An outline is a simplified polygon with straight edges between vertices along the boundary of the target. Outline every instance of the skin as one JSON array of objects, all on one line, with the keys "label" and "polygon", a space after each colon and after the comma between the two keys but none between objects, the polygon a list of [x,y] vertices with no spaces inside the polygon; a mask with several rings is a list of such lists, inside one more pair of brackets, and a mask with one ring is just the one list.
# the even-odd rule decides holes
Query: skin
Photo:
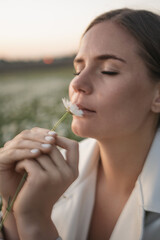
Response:
[{"label": "skin", "polygon": [[[55,135],[48,141],[44,138],[48,136],[49,129],[34,128],[34,129],[24,131],[18,135],[12,140],[6,143],[4,147],[0,151],[0,193],[3,198],[3,211],[4,213],[8,202],[9,196],[13,197],[14,194],[25,170],[28,174],[27,179],[17,198],[13,207],[13,212],[9,214],[4,226],[5,228],[5,233],[7,240],[28,239],[32,240],[37,239],[56,239],[58,235],[57,231],[50,218],[53,205],[74,180],[78,177],[78,143],[74,141]],[[67,150],[67,157],[65,161],[60,151],[56,148],[58,146]],[[43,143],[47,144],[50,143],[50,148],[41,147]],[[40,150],[36,153],[31,152],[32,148]]]},{"label": "skin", "polygon": [[[70,98],[72,102],[78,104],[80,108],[84,110],[83,117],[73,117],[72,128],[77,135],[84,137],[94,137],[98,141],[101,159],[98,170],[97,185],[95,203],[88,239],[103,239],[110,236],[119,215],[133,188],[138,175],[142,169],[144,162],[155,133],[160,107],[159,84],[152,81],[149,76],[147,69],[143,61],[137,54],[138,45],[135,39],[125,30],[111,22],[106,22],[97,25],[90,29],[82,39],[75,63],[75,70],[79,73],[71,82],[69,89]],[[28,178],[18,196],[14,205],[13,211],[10,215],[5,224],[5,231],[8,239],[31,239],[48,240],[57,238],[58,234],[50,218],[52,207],[57,200],[75,179],[78,175],[78,145],[76,142],[56,135],[48,142],[45,138],[50,130],[38,128],[24,131],[7,143],[0,151],[0,192],[3,198],[4,206],[5,210],[9,196],[13,196],[24,170],[28,172]],[[96,61],[96,57],[104,54],[115,55],[122,60],[116,60],[112,58]],[[56,146],[62,147],[67,150],[67,160],[66,162]],[[47,149],[42,147],[41,143],[49,143],[52,145]],[[118,73],[114,75],[104,74],[104,70]],[[40,149],[37,153],[30,153],[33,148]],[[120,199],[118,207],[116,199]],[[102,212],[99,206],[103,206]],[[45,188],[45,195],[42,193]],[[112,196],[110,200],[108,196]]]},{"label": "skin", "polygon": [[[74,62],[75,70],[77,74],[70,84],[69,91],[71,101],[79,105],[84,110],[84,116],[80,118],[73,116],[72,129],[74,133],[82,137],[91,137],[97,139],[100,150],[100,162],[98,171],[97,188],[95,203],[89,234],[89,239],[109,239],[118,218],[124,206],[134,187],[136,180],[142,169],[148,152],[155,134],[160,110],[160,89],[159,84],[151,79],[147,69],[143,60],[138,54],[139,45],[129,32],[112,22],[108,21],[96,25],[89,30],[82,39],[79,50]],[[98,57],[103,55],[114,55],[117,59],[110,58],[106,59],[97,60]],[[118,74],[104,74],[104,71],[116,72]],[[118,204],[116,199],[119,199]]]},{"label": "skin", "polygon": [[[157,89],[156,90],[156,85],[150,78],[146,67],[143,61],[137,54],[138,48],[138,44],[134,38],[125,30],[111,22],[105,22],[92,27],[82,39],[78,53],[75,59],[75,71],[80,74],[73,79],[70,85],[70,97],[71,101],[83,105],[87,108],[94,110],[96,113],[89,116],[88,115],[81,118],[74,117],[72,125],[73,131],[78,135],[85,137],[93,137],[100,140],[102,139],[121,138],[130,135],[139,130],[150,121],[155,118],[155,114],[152,111],[152,102]],[[95,61],[95,58],[105,54],[112,54],[124,60],[125,62],[113,59]],[[117,75],[102,74],[102,71],[112,71],[117,72]],[[77,62],[79,58],[82,62]]]}]

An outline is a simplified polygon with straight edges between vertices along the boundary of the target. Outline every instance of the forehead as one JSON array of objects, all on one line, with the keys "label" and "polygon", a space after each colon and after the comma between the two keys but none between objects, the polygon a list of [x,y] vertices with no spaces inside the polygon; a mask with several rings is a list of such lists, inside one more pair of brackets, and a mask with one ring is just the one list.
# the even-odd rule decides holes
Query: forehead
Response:
[{"label": "forehead", "polygon": [[97,56],[95,55],[112,54],[117,55],[127,59],[131,57],[137,57],[138,48],[139,46],[136,40],[127,30],[117,24],[110,21],[105,21],[94,26],[85,34],[81,40],[79,50],[77,56],[78,57],[84,56],[90,57]]}]

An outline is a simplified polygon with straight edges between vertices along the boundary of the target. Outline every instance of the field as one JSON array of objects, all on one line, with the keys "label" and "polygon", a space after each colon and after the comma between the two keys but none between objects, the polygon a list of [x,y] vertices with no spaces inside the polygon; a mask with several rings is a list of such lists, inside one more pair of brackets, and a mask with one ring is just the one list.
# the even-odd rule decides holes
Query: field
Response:
[{"label": "field", "polygon": [[[11,139],[20,132],[25,129],[29,129],[35,126],[46,128],[50,129],[57,120],[61,117],[65,110],[62,101],[62,97],[68,97],[68,86],[70,81],[73,77],[73,71],[72,67],[53,69],[45,69],[13,72],[0,74],[0,148],[7,141]],[[74,139],[81,140],[72,133],[70,127],[72,117],[70,116],[59,126],[57,130],[58,134]]]}]

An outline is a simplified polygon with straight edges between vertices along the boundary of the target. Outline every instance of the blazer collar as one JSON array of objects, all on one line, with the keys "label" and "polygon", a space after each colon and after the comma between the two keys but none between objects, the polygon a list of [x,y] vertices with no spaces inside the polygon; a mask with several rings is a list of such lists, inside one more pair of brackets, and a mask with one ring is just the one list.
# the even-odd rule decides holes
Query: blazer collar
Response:
[{"label": "blazer collar", "polygon": [[137,180],[135,186],[117,222],[113,232],[111,236],[110,240],[117,240],[121,235],[121,239],[138,240],[142,240],[143,236],[144,227],[145,211],[149,211],[153,212],[160,213],[160,130],[158,130],[156,134],[151,147],[143,168],[142,171]]},{"label": "blazer collar", "polygon": [[[79,175],[78,177],[70,186],[64,193],[60,198],[58,202],[62,199],[65,198],[67,199],[71,197],[73,194],[76,188],[77,187],[92,175],[93,172],[95,172],[95,179],[96,177],[97,170],[97,166],[99,159],[99,148],[98,144],[96,140],[92,138],[89,138],[82,141],[79,146]],[[95,188],[95,186],[92,187]]]},{"label": "blazer collar", "polygon": [[[142,171],[137,180],[135,187],[135,189],[137,185],[138,189],[139,201],[138,199],[139,204],[144,210],[149,211],[160,213],[160,129],[158,129],[147,157],[143,168]],[[84,150],[80,151],[80,157],[79,170],[80,174],[78,178],[67,190],[64,194],[65,195],[72,195],[72,193],[76,186],[83,182],[86,177],[90,175],[91,172],[95,169],[99,159],[99,148],[96,140],[94,139],[87,139],[81,142],[80,147]],[[86,146],[87,143],[87,148]],[[89,161],[87,160],[90,159]]]},{"label": "blazer collar", "polygon": [[151,147],[142,171],[140,175],[138,180],[140,185],[140,190],[142,195],[143,203],[143,207],[146,211],[150,211],[160,213],[160,129],[159,129],[156,134]]},{"label": "blazer collar", "polygon": [[144,210],[142,206],[142,201],[140,191],[140,187],[138,182],[137,181],[135,187],[133,190],[119,217],[117,222],[111,235],[110,240],[115,240],[119,239],[128,240],[142,240],[143,233],[144,219]]},{"label": "blazer collar", "polygon": [[94,204],[96,185],[97,165],[99,157],[99,150],[97,142],[93,139],[86,139],[80,143],[80,155],[79,170],[80,174],[76,181],[71,185],[61,197],[55,205],[54,204],[52,215],[52,219],[56,226],[58,230],[60,235],[63,239],[70,240],[82,240],[87,239],[88,228],[90,221]]},{"label": "blazer collar", "polygon": [[[139,198],[138,202],[142,207],[145,211],[149,211],[153,212],[160,213],[160,129],[158,129],[156,133],[149,152],[147,157],[143,168],[142,171],[137,180],[135,188],[138,188]],[[95,166],[98,161],[99,152],[99,148],[97,143],[95,139],[90,139],[89,144],[87,144],[87,152],[82,150],[80,158],[84,161],[82,161],[81,159],[79,169],[82,174],[81,175],[80,179],[78,179],[78,183],[82,181],[86,176],[84,175],[89,175],[90,171],[91,173],[95,167]],[[85,161],[83,160],[86,159],[92,159],[92,161]],[[82,142],[85,146],[87,140],[86,140]],[[80,147],[84,148],[84,145]]]},{"label": "blazer collar", "polygon": [[[157,132],[148,155],[141,173],[137,180],[135,187],[118,220],[115,227],[110,239],[113,240],[121,239],[138,240],[142,239],[143,234],[145,211],[150,211],[160,213],[160,130]],[[57,226],[65,224],[66,229],[70,229],[72,225],[72,233],[67,233],[69,237],[65,239],[75,239],[73,232],[74,232],[76,237],[76,232],[81,230],[80,225],[85,221],[85,225],[86,227],[89,223],[94,202],[94,194],[96,179],[96,163],[98,163],[99,150],[97,142],[93,139],[88,142],[87,140],[83,141],[79,147],[83,149],[80,153],[80,166],[79,164],[80,177],[72,184],[62,197],[62,198],[57,207],[54,211],[54,216]],[[86,199],[86,204],[83,213],[81,207],[80,209],[79,204],[85,200],[80,197],[84,195],[84,188],[86,184],[90,188],[85,189],[85,192],[90,190],[92,192],[88,194],[90,198]],[[62,222],[62,219],[59,220],[59,214],[63,210],[63,215],[67,217]],[[85,218],[80,219],[76,221],[76,216],[85,215],[85,211],[88,213]],[[61,204],[62,202],[68,200],[68,205],[65,205],[64,209]],[[72,218],[69,220],[67,216],[71,214],[72,211]],[[90,180],[93,176],[92,183],[94,179],[94,184],[90,184]],[[84,236],[87,234],[87,228],[83,232]],[[77,194],[73,194],[77,188]],[[78,239],[86,239],[84,237]],[[91,159],[88,161],[84,160]],[[63,197],[65,194],[65,199]]]}]

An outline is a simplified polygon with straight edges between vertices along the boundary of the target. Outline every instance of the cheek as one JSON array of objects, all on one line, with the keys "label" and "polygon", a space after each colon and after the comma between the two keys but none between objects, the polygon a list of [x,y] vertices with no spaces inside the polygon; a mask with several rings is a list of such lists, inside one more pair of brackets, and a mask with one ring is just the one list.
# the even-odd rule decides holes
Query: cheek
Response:
[{"label": "cheek", "polygon": [[129,73],[124,75],[123,78],[119,78],[118,81],[114,81],[106,86],[106,88],[103,88],[103,94],[99,95],[99,97],[104,98],[106,103],[109,102],[109,104],[117,106],[125,107],[131,107],[135,105],[137,106],[137,101],[141,106],[141,102],[143,105],[143,101],[145,104],[146,99],[149,97],[151,86],[143,81],[139,75],[135,74],[135,76],[133,76]]},{"label": "cheek", "polygon": [[105,111],[109,110],[107,109],[113,109],[111,110],[115,111],[119,110],[124,107],[133,99],[135,95],[135,91],[132,87],[128,87],[127,84],[116,84],[116,83],[109,86],[105,87],[99,91],[98,98],[98,102],[102,104],[99,104],[99,107]]},{"label": "cheek", "polygon": [[101,112],[104,113],[102,117],[106,117],[106,119],[110,120],[115,123],[118,121],[120,124],[120,122],[125,125],[126,123],[134,121],[139,119],[143,114],[143,118],[148,111],[149,113],[152,96],[151,92],[150,87],[142,84],[138,81],[131,79],[132,81],[127,82],[127,78],[126,81],[121,80],[121,84],[114,85],[110,86],[108,86],[106,91],[101,92],[101,96],[99,93],[98,100]]}]

